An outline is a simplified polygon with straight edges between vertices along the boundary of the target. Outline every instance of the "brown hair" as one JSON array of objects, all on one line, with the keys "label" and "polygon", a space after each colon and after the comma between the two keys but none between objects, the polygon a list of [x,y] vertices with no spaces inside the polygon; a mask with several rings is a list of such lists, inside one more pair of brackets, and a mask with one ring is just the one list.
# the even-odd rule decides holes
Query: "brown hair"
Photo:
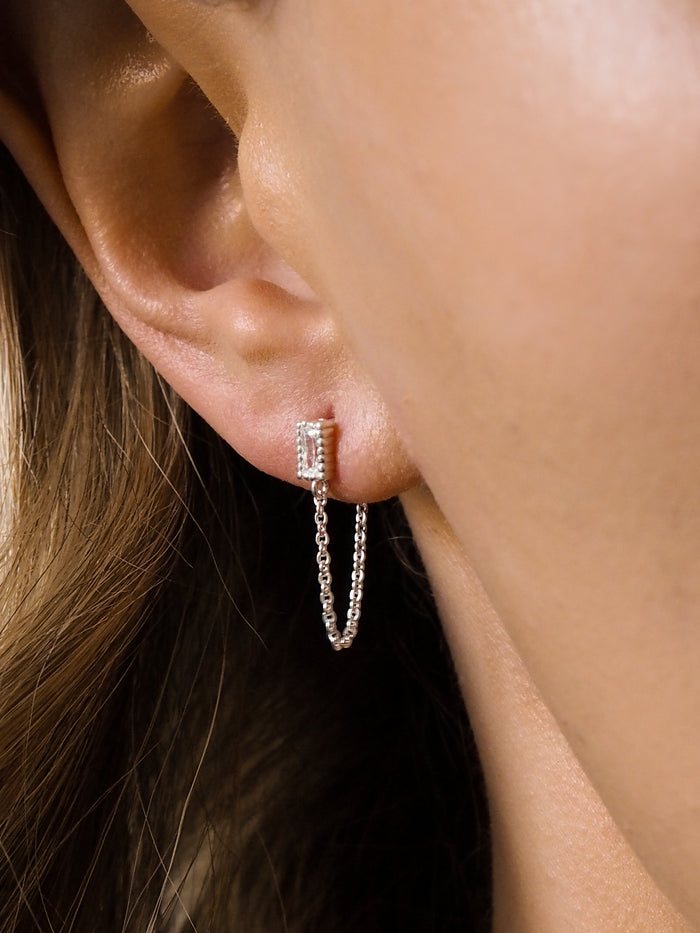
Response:
[{"label": "brown hair", "polygon": [[[5,494],[0,508],[0,928],[5,931],[302,931],[442,930],[487,928],[488,849],[483,840],[484,805],[471,742],[446,650],[418,569],[406,570],[394,547],[376,537],[370,541],[368,588],[362,633],[352,650],[336,656],[324,641],[313,574],[312,518],[304,495],[251,470],[188,410],[120,333],[5,151],[0,154],[1,475]],[[396,504],[387,506],[411,560],[416,560]]]}]

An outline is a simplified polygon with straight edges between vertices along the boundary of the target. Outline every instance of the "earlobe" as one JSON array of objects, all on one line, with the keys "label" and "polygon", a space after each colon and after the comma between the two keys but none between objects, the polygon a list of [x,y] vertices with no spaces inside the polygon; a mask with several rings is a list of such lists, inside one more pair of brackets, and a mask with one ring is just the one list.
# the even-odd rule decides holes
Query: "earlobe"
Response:
[{"label": "earlobe", "polygon": [[[75,19],[66,10],[35,25],[32,63],[46,118],[44,127],[8,96],[0,104],[1,132],[34,187],[74,249],[117,322],[185,400],[249,461],[264,471],[296,483],[295,427],[298,420],[335,417],[339,424],[339,471],[333,494],[356,501],[378,499],[403,490],[414,478],[373,386],[355,364],[326,306],[259,233],[249,214],[245,187],[238,170],[238,147],[232,131],[186,73],[159,48],[126,6],[106,4],[104,10],[76,4]],[[266,206],[267,214],[283,210],[283,201]],[[75,47],[91,52],[76,58]],[[109,14],[109,25],[97,20]]]}]

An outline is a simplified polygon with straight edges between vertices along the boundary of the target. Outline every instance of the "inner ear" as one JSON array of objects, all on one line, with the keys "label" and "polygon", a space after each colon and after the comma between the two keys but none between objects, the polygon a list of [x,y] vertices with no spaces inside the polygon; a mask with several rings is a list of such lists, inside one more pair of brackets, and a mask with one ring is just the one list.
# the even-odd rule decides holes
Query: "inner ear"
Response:
[{"label": "inner ear", "polygon": [[[245,212],[237,166],[237,139],[190,78],[180,73],[167,76],[169,95],[156,106],[124,114],[89,152],[90,170],[83,163],[72,181],[75,195],[91,213],[85,222],[99,234],[94,246],[107,263],[117,260],[122,267],[150,279],[156,272],[185,289],[204,292],[231,278],[256,251],[255,239]],[[136,283],[140,290],[148,290],[148,280]]]},{"label": "inner ear", "polygon": [[132,32],[136,33],[129,48],[108,46],[109,55],[97,57],[92,63],[92,73],[85,75],[86,63],[75,69],[55,56],[42,70],[44,95],[53,138],[66,188],[79,214],[101,269],[118,271],[119,285],[157,301],[164,284],[202,292],[226,280],[255,249],[245,213],[237,167],[237,139],[187,74],[165,55],[127,11]]},{"label": "inner ear", "polygon": [[243,216],[237,168],[237,140],[189,76],[161,49],[123,0],[66,0],[52,5],[39,0],[5,0],[0,27],[0,132],[56,221],[67,236],[103,294],[113,286],[118,294],[156,298],[163,282],[197,290],[211,288],[227,276],[232,259],[248,252],[249,227]]}]

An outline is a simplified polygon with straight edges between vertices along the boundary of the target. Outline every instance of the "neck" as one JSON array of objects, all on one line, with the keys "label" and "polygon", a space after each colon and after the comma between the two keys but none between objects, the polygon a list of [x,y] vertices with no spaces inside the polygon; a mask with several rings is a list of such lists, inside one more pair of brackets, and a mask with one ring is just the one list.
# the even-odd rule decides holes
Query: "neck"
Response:
[{"label": "neck", "polygon": [[427,490],[415,489],[406,494],[402,501],[430,578],[471,721],[484,772],[490,808],[494,880],[494,933],[538,933],[574,928],[581,933],[615,929],[643,933],[653,928],[657,933],[678,933],[691,930],[648,877],[587,779],[550,712],[544,704],[463,551]]}]

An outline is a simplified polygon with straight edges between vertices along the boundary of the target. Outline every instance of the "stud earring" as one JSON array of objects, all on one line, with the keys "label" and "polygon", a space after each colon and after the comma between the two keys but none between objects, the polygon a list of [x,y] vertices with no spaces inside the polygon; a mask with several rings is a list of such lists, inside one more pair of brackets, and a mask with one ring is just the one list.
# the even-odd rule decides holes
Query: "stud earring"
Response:
[{"label": "stud earring", "polygon": [[310,481],[315,504],[315,513],[318,574],[323,620],[330,643],[336,651],[350,647],[357,633],[364,587],[366,549],[367,503],[357,504],[356,512],[353,565],[347,621],[342,633],[338,629],[330,569],[329,538],[327,527],[328,521],[326,512],[329,484],[335,473],[336,451],[336,422],[331,419],[322,419],[315,421],[297,423],[296,432],[297,444],[298,478]]}]

